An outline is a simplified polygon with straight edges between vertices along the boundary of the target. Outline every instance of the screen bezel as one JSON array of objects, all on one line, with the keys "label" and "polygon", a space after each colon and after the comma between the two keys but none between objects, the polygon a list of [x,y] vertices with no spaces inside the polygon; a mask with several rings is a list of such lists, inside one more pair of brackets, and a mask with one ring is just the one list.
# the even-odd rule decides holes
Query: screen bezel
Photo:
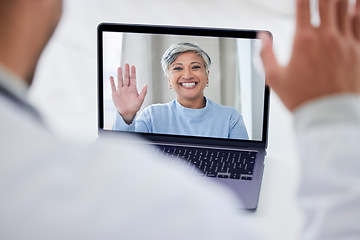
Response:
[{"label": "screen bezel", "polygon": [[[260,30],[245,30],[235,29],[213,28],[192,27],[178,26],[151,25],[133,24],[109,23],[99,23],[97,31],[97,47],[98,89],[98,125],[99,135],[110,132],[119,133],[123,133],[122,131],[106,130],[104,128],[104,112],[103,89],[103,32],[110,32],[143,33],[148,34],[159,34],[192,36],[211,37],[243,38],[250,39],[257,39],[257,35]],[[270,91],[269,87],[265,84],[264,103],[263,125],[262,134],[262,140],[245,140],[199,137],[175,135],[144,133],[133,132],[132,134],[140,135],[148,140],[159,143],[163,142],[170,143],[191,144],[213,146],[236,147],[242,147],[265,148],[267,147],[269,115],[269,101]],[[265,32],[272,36],[270,32],[261,30],[261,32]]]}]

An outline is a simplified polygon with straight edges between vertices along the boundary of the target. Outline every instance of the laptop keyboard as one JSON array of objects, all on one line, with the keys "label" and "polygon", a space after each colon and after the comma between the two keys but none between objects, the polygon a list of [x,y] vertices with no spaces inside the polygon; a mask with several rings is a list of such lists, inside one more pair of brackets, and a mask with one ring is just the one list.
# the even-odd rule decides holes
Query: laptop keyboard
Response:
[{"label": "laptop keyboard", "polygon": [[156,151],[162,155],[171,157],[171,161],[179,161],[184,163],[184,167],[194,170],[196,174],[211,177],[235,179],[252,180],[252,178],[256,156],[256,151],[242,151],[222,150],[201,148],[183,147],[173,146],[157,145]]}]

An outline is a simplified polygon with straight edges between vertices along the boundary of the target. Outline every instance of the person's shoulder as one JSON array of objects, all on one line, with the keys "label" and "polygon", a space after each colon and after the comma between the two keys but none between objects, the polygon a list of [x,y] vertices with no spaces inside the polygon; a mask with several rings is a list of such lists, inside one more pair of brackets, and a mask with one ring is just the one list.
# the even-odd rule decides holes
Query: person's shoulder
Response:
[{"label": "person's shoulder", "polygon": [[213,101],[209,99],[207,99],[207,101],[210,107],[211,107],[218,110],[219,111],[220,111],[233,114],[238,115],[240,115],[238,111],[234,108],[229,106],[223,105],[216,103]]}]

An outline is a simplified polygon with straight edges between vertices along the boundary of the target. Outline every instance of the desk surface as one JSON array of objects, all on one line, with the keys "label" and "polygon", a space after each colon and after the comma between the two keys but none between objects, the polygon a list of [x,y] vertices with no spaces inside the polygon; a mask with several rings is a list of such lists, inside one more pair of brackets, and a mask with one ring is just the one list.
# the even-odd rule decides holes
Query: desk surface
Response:
[{"label": "desk surface", "polygon": [[247,217],[262,229],[268,239],[280,239],[279,236],[283,239],[296,239],[301,229],[302,219],[302,215],[298,207],[296,200],[296,188],[298,181],[298,168],[284,159],[279,159],[268,157],[266,160],[262,187],[260,195],[258,210],[254,213],[249,213]]}]

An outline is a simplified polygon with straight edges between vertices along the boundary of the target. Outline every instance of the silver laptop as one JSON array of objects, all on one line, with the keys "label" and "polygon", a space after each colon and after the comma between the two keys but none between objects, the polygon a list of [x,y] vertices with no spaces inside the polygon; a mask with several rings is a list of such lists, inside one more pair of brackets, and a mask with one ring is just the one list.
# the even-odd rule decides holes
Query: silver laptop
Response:
[{"label": "silver laptop", "polygon": [[[98,118],[99,134],[123,134],[124,132],[141,136],[154,146],[154,150],[164,155],[173,156],[171,161],[180,161],[200,177],[208,177],[229,187],[237,194],[243,203],[245,209],[253,210],[257,208],[259,198],[268,138],[269,96],[269,89],[266,85],[259,56],[260,41],[257,37],[257,30],[249,30],[208,28],[101,23],[98,27]],[[115,80],[115,90],[117,86],[118,66],[125,72],[125,63],[136,67],[136,84],[139,92],[146,83],[147,92],[139,110],[129,126],[115,106],[112,96],[111,75]],[[191,57],[196,58],[190,51],[190,60],[176,56],[174,63],[169,65],[170,72],[167,77],[163,70],[161,60],[165,52],[170,48],[179,44],[197,46],[206,53],[212,63],[203,66],[201,61],[193,61]],[[203,80],[189,80],[192,76],[185,80],[175,81],[175,86],[170,86],[172,81],[169,76],[175,76],[177,71],[194,71],[206,66],[207,77],[200,76],[199,79],[207,79],[206,86]],[[185,105],[183,100],[190,99],[194,91],[204,95],[204,107],[193,109]]]}]

